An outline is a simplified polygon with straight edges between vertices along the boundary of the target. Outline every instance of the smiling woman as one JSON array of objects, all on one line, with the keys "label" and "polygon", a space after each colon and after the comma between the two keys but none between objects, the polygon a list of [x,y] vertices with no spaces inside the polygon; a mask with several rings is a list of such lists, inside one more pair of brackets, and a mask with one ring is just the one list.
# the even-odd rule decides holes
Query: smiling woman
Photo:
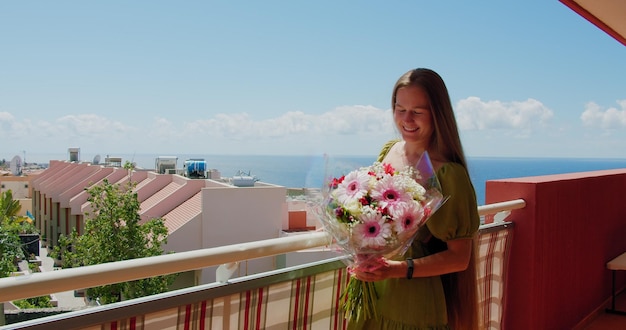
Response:
[{"label": "smiling woman", "polygon": [[417,165],[417,161],[424,153],[431,156],[432,166],[441,185],[442,194],[449,198],[418,231],[409,249],[401,258],[383,259],[377,268],[355,266],[353,274],[361,281],[372,282],[378,295],[374,305],[380,317],[350,323],[351,329],[479,329],[477,305],[476,274],[474,267],[475,239],[479,224],[475,192],[469,176],[453,110],[445,83],[437,73],[429,69],[414,69],[399,77],[393,90],[392,101],[394,122],[403,140],[387,142],[377,160],[396,169]]}]

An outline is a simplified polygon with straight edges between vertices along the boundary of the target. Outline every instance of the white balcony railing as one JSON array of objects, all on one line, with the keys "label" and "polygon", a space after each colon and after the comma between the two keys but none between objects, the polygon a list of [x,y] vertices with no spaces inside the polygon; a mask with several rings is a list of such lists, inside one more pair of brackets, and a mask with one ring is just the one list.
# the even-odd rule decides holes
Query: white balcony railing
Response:
[{"label": "white balcony railing", "polygon": [[[0,279],[0,302],[3,302],[49,294],[53,292],[59,292],[129,281],[150,277],[181,272],[258,258],[276,255],[312,248],[326,246],[331,242],[329,236],[323,232],[314,232],[300,235],[239,244],[139,259],[76,268],[64,269],[51,272],[36,273],[25,276]],[[480,215],[500,220],[499,214],[508,214],[512,210],[525,207],[525,203],[522,199],[481,206],[478,209]],[[510,227],[510,223],[497,223],[482,225],[480,230],[483,234],[503,228]],[[486,269],[485,282],[489,282],[491,278],[490,271]],[[480,263],[493,256],[481,255],[478,262]],[[506,260],[502,260],[504,265],[498,272],[504,271]],[[484,318],[494,318],[488,315]],[[132,300],[124,303],[131,304]],[[257,278],[264,275],[260,273]],[[504,258],[501,254],[498,258]],[[338,267],[335,262],[334,268]]]}]

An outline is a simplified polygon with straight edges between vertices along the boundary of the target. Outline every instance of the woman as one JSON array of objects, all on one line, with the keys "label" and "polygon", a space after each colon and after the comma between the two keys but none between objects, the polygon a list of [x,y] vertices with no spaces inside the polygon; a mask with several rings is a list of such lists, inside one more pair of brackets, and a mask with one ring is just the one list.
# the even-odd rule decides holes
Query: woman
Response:
[{"label": "woman", "polygon": [[392,99],[393,118],[402,140],[390,141],[384,147],[378,160],[398,168],[416,164],[423,152],[427,151],[442,187],[443,195],[450,198],[420,229],[416,238],[404,257],[397,260],[387,260],[376,270],[355,269],[354,275],[362,281],[374,281],[379,298],[376,303],[379,318],[368,320],[359,324],[350,324],[350,328],[359,329],[478,329],[478,320],[476,286],[476,277],[474,265],[474,238],[479,225],[475,192],[469,177],[466,163],[448,91],[441,77],[434,71],[427,69],[417,69],[408,72],[399,78],[393,90]]}]

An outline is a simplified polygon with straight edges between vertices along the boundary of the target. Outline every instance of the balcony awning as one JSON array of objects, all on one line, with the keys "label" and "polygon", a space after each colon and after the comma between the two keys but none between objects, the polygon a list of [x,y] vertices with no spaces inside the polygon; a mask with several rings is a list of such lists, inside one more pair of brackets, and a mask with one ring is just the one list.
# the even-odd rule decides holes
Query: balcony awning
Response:
[{"label": "balcony awning", "polygon": [[621,43],[626,46],[626,1],[618,0],[558,0],[611,36]]}]

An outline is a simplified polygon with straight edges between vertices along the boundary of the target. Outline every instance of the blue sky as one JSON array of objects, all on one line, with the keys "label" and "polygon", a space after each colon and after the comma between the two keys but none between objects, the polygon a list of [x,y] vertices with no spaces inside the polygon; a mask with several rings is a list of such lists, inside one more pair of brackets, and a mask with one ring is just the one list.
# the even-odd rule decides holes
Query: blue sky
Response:
[{"label": "blue sky", "polygon": [[450,92],[468,157],[547,157],[626,158],[626,47],[556,0],[504,1],[320,1],[100,1],[7,1],[0,3],[0,159],[24,154],[32,162],[52,154],[65,159],[68,147],[81,147],[81,155],[110,154],[218,154],[305,155],[312,154],[375,155],[386,140],[397,136],[390,118],[390,92],[398,76],[415,67],[430,67],[442,75]]}]

